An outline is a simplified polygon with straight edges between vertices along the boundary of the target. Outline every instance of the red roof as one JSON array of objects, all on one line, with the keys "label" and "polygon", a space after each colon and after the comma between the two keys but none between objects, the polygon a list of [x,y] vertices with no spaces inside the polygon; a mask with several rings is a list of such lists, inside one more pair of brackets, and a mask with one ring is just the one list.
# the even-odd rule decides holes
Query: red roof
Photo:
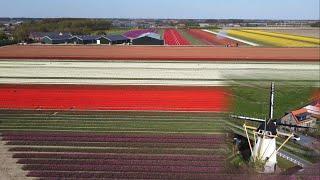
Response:
[{"label": "red roof", "polygon": [[305,108],[300,108],[302,109],[297,109],[299,110],[292,111],[292,113],[294,116],[308,112],[307,111],[307,109]]}]

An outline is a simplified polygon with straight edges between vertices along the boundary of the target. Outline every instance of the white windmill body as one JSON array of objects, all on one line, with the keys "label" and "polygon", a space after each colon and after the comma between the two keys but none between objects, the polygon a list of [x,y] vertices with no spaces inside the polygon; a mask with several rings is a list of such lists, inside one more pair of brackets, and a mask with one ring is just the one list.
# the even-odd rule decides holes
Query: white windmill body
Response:
[{"label": "white windmill body", "polygon": [[264,166],[263,172],[266,173],[272,173],[275,171],[277,162],[276,147],[276,137],[269,131],[260,130],[257,134],[257,138],[252,152],[252,158],[254,162],[259,162],[265,163]]}]

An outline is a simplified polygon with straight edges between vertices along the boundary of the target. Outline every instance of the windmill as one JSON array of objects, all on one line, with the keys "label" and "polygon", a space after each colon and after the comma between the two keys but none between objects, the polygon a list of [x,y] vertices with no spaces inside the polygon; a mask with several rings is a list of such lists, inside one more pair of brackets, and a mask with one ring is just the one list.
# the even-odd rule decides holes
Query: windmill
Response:
[{"label": "windmill", "polygon": [[[249,146],[251,153],[251,160],[257,167],[262,168],[258,171],[265,173],[271,173],[275,172],[276,168],[277,160],[277,152],[295,135],[292,133],[287,133],[278,131],[277,128],[279,126],[284,126],[300,128],[308,128],[310,127],[298,126],[294,125],[284,124],[279,120],[273,120],[274,106],[274,99],[275,89],[273,81],[271,84],[270,100],[269,115],[269,119],[262,119],[243,116],[239,116],[233,115],[231,116],[232,118],[245,120],[243,126],[246,136],[248,140]],[[276,144],[276,140],[279,135],[282,136],[287,137],[285,141],[277,148]],[[251,121],[260,123],[260,126],[258,127],[251,126],[246,124],[246,121]],[[248,131],[252,130],[254,141],[253,145],[251,144]]]}]

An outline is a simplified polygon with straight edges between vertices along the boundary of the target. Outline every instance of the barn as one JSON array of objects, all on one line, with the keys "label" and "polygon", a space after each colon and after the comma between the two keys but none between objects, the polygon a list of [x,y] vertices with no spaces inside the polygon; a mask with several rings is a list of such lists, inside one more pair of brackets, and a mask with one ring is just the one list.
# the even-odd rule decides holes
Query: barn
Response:
[{"label": "barn", "polygon": [[111,35],[107,36],[104,36],[99,39],[101,44],[111,44],[109,45],[118,44],[128,44],[130,43],[130,39],[124,36],[120,35]]},{"label": "barn", "polygon": [[150,32],[151,33],[147,33],[143,34],[136,38],[132,39],[132,44],[135,45],[164,45],[164,41],[159,34]]},{"label": "barn", "polygon": [[65,44],[70,43],[70,41],[72,38],[73,37],[69,34],[65,34],[61,33],[59,34],[51,34],[43,37],[41,41],[42,43],[47,44]]},{"label": "barn", "polygon": [[71,33],[53,32],[31,32],[29,35],[29,39],[34,41],[37,42],[41,42],[44,37],[47,36],[55,36],[64,35],[62,34],[69,35],[67,34],[71,35]]},{"label": "barn", "polygon": [[98,39],[102,36],[85,35],[76,35],[78,36],[73,36],[70,41],[70,43],[77,44],[96,44]]}]

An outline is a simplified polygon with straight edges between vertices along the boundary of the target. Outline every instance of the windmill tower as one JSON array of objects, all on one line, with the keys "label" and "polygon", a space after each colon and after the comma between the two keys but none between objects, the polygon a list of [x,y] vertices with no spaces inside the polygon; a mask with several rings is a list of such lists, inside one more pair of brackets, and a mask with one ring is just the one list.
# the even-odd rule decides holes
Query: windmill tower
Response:
[{"label": "windmill tower", "polygon": [[[295,135],[278,131],[276,126],[284,126],[304,128],[310,128],[308,127],[298,126],[294,125],[284,124],[277,120],[273,120],[274,104],[274,96],[275,90],[274,83],[272,83],[271,86],[270,100],[269,115],[269,119],[261,119],[249,117],[232,115],[231,117],[233,118],[257,122],[261,125],[258,127],[250,126],[245,123],[244,122],[243,127],[247,137],[251,154],[251,160],[255,165],[259,172],[264,173],[274,173],[276,169],[277,161],[277,152]],[[285,137],[287,137],[285,141],[277,148],[276,141],[278,135]],[[254,142],[252,146],[250,139],[249,134],[250,129],[252,132]]]}]

